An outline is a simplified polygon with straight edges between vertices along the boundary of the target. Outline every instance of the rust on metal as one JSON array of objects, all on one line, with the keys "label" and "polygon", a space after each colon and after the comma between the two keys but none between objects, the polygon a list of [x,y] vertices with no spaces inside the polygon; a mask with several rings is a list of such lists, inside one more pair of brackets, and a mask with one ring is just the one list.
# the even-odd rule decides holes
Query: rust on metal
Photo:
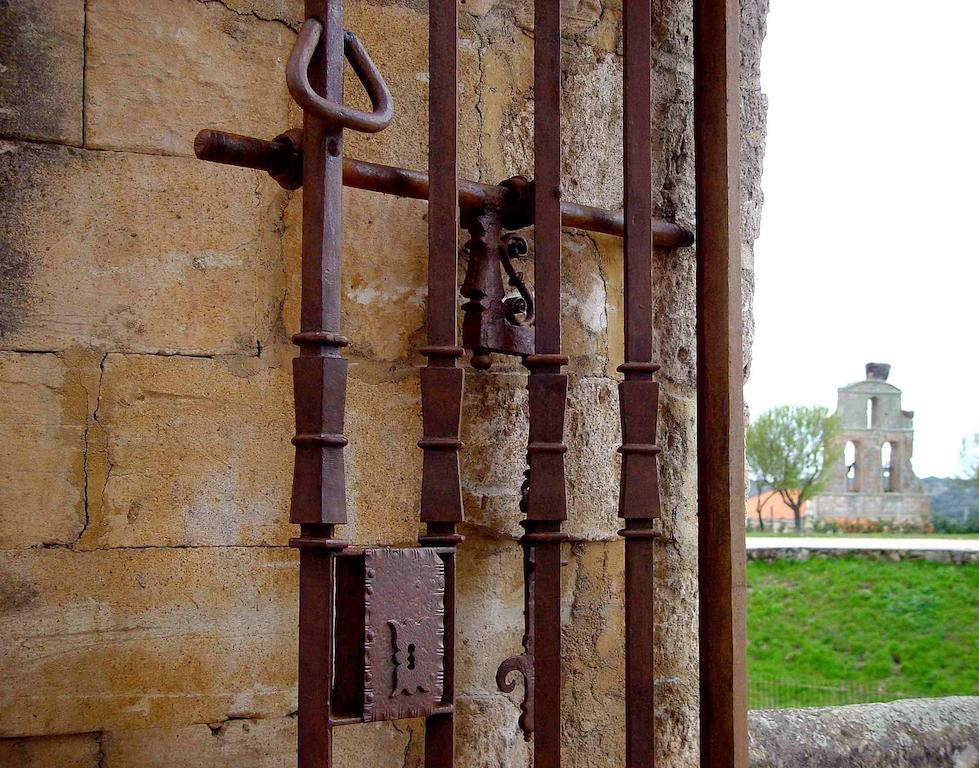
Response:
[{"label": "rust on metal", "polygon": [[393,118],[393,102],[390,92],[376,67],[355,35],[349,32],[343,33],[343,48],[345,55],[366,90],[372,105],[372,112],[366,113],[343,105],[341,101],[331,99],[329,95],[321,96],[312,81],[310,65],[320,48],[320,43],[326,33],[326,24],[315,16],[307,16],[298,37],[287,65],[286,76],[289,92],[305,114],[336,127],[371,133],[383,130]]},{"label": "rust on metal", "polygon": [[[534,326],[516,318],[515,297],[509,297],[503,283],[500,265],[507,261],[512,265],[512,259],[522,248],[515,243],[508,249],[508,238],[503,232],[501,211],[491,206],[478,211],[466,212],[464,222],[470,237],[464,247],[468,262],[460,293],[468,300],[463,304],[463,346],[473,351],[472,363],[475,368],[484,370],[490,367],[490,352],[517,355],[530,355],[534,349]],[[520,279],[522,289],[530,293]]]},{"label": "rust on metal", "polygon": [[[534,730],[534,650],[533,646],[534,636],[534,603],[533,552],[531,546],[523,545],[524,580],[524,631],[522,639],[523,653],[506,658],[500,665],[496,673],[497,688],[503,693],[511,693],[515,687],[514,674],[520,674],[524,685],[520,716],[518,722],[526,741],[530,741]],[[526,511],[525,499],[521,500],[521,511]]]},{"label": "rust on metal", "polygon": [[420,717],[431,713],[442,704],[444,677],[444,610],[445,572],[443,560],[438,553],[423,547],[399,549],[370,549],[365,552],[364,608],[365,612],[364,721],[373,721]]},{"label": "rust on metal", "polygon": [[347,549],[336,556],[335,573],[334,677],[331,722],[335,725],[451,713],[451,706],[444,699],[446,642],[445,627],[446,558],[444,549],[437,547]]},{"label": "rust on metal", "polygon": [[720,768],[748,767],[745,614],[743,356],[741,273],[741,211],[739,199],[740,103],[739,3],[735,0],[694,0],[694,91],[697,217],[697,369],[700,633],[700,736],[702,765]]},{"label": "rust on metal", "polygon": [[654,587],[655,524],[661,512],[656,439],[659,387],[652,377],[659,367],[652,363],[653,297],[652,284],[653,237],[648,223],[652,217],[651,13],[651,0],[631,0],[623,6],[624,80],[624,194],[625,198],[624,285],[625,362],[618,369],[624,376],[618,387],[623,442],[618,450],[622,455],[619,514],[626,522],[621,534],[625,537],[625,636],[626,768],[651,768],[655,765],[654,608],[655,600]]},{"label": "rust on metal", "polygon": [[528,387],[530,419],[528,450],[528,479],[524,547],[532,550],[533,599],[525,609],[532,612],[531,626],[534,673],[532,717],[535,768],[560,768],[561,756],[561,523],[566,517],[566,492],[563,439],[568,379],[561,366],[567,363],[561,349],[561,0],[536,0],[534,47],[534,140],[535,354],[524,359],[529,370]]},{"label": "rust on metal", "polygon": [[[445,611],[440,646],[445,673],[437,691],[432,691],[432,703],[448,708],[439,713],[434,709],[427,711],[425,734],[425,768],[452,768],[454,761],[455,546],[462,540],[455,527],[463,520],[459,451],[464,373],[455,363],[464,353],[457,340],[457,276],[459,212],[458,206],[459,188],[457,164],[458,23],[456,0],[429,0],[429,56],[428,241],[427,345],[420,350],[427,358],[427,364],[421,371],[423,438],[419,443],[424,451],[420,519],[427,527],[419,543],[442,564]],[[430,646],[433,640],[420,637],[419,642]],[[445,554],[437,554],[435,547],[442,548]]]},{"label": "rust on metal", "polygon": [[[288,155],[278,139],[269,141],[236,135],[207,128],[199,133],[195,142],[196,156],[203,160],[267,171],[275,176],[297,159]],[[533,224],[533,183],[515,176],[499,185],[491,185],[465,180],[458,182],[458,206],[464,211],[498,208],[507,229],[519,229]],[[429,182],[427,172],[377,164],[350,158],[343,158],[343,184],[348,187],[426,201],[429,197]],[[561,207],[563,226],[621,237],[624,232],[624,213],[563,201]],[[651,227],[655,245],[662,248],[677,248],[693,245],[693,232],[687,228],[670,220],[653,216]],[[286,188],[295,189],[302,185],[301,180]]]}]

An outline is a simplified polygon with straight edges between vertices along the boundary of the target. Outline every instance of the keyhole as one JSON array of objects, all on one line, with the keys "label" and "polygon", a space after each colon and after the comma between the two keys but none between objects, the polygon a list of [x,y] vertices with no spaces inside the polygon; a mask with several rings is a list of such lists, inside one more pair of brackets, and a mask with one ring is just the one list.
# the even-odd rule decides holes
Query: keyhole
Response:
[{"label": "keyhole", "polygon": [[412,671],[415,667],[415,644],[409,644],[407,649],[408,655],[407,664],[407,668]]}]

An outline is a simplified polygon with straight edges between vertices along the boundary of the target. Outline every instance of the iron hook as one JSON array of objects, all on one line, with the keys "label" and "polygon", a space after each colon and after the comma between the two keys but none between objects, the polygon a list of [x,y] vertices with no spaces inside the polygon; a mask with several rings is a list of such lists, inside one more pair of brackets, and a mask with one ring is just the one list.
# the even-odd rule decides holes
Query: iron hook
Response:
[{"label": "iron hook", "polygon": [[308,76],[309,66],[323,32],[323,23],[311,16],[304,23],[288,60],[286,75],[288,90],[295,101],[306,111],[325,121],[358,131],[369,133],[379,132],[389,125],[393,117],[394,111],[392,96],[381,74],[356,36],[347,30],[344,34],[344,54],[369,96],[373,111],[368,113],[326,100],[313,89]]}]

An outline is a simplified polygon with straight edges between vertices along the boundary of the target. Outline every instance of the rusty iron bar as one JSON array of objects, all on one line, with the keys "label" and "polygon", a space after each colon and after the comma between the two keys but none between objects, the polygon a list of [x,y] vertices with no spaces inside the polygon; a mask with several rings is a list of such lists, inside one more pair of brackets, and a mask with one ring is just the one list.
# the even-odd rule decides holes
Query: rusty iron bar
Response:
[{"label": "rusty iron bar", "polygon": [[568,376],[561,370],[568,360],[561,352],[561,0],[534,0],[534,185],[533,194],[535,257],[535,353],[524,360],[530,372],[528,379],[529,425],[527,493],[524,546],[532,549],[533,600],[524,609],[533,612],[531,621],[533,662],[533,721],[534,765],[538,768],[559,768],[561,763],[561,545],[566,536],[561,530],[561,522],[566,519],[566,489],[563,440],[567,399]]},{"label": "rusty iron bar", "polygon": [[[342,127],[304,110],[302,138],[302,177],[306,183],[303,205],[300,331],[292,339],[299,347],[299,356],[292,360],[297,431],[292,502],[290,522],[300,525],[301,536],[290,543],[300,548],[300,575],[297,751],[299,768],[330,768],[333,762],[332,697],[334,598],[334,554],[344,543],[333,544],[334,525],[347,523],[343,458],[343,426],[347,364],[338,351],[347,343],[340,333],[341,198],[342,194]],[[287,68],[302,67],[311,87],[332,103],[343,104],[343,53],[342,0],[305,0],[306,29],[319,26],[317,40],[307,59],[297,42]]]},{"label": "rusty iron bar", "polygon": [[739,38],[740,10],[738,0],[694,0],[694,110],[697,229],[697,387],[699,535],[700,731],[701,765],[717,768],[748,768],[745,600],[743,348],[740,177],[740,47]]},{"label": "rusty iron bar", "polygon": [[652,284],[653,237],[646,223],[652,216],[651,16],[651,0],[629,0],[623,7],[624,81],[624,193],[625,197],[624,290],[625,361],[619,368],[625,379],[618,384],[623,441],[618,450],[622,455],[619,514],[626,522],[620,533],[625,539],[625,636],[626,768],[651,768],[655,765],[654,608],[654,554],[660,514],[660,496],[656,440],[659,385],[652,378],[659,366],[652,364],[653,299]]},{"label": "rusty iron bar", "polygon": [[[195,153],[199,159],[266,171],[275,177],[286,172],[296,160],[294,151],[285,139],[270,141],[209,129],[200,132],[195,141]],[[350,158],[343,158],[343,184],[348,187],[422,200],[429,199],[429,182],[427,172],[377,164]],[[490,185],[461,179],[458,183],[458,203],[463,210],[498,208],[505,212],[505,222],[508,229],[518,229],[533,223],[533,182],[519,190],[514,186]],[[624,233],[624,212],[561,201],[562,226],[622,237]],[[693,233],[685,227],[669,220],[653,216],[650,222],[655,245],[662,248],[686,247],[693,243]],[[286,188],[297,188],[301,183],[301,174],[297,183]]]},{"label": "rusty iron bar", "polygon": [[[455,525],[463,520],[459,451],[464,372],[455,361],[466,353],[457,341],[457,271],[459,218],[457,164],[457,96],[458,42],[456,0],[429,0],[429,173],[427,345],[420,350],[428,359],[420,374],[423,416],[423,438],[418,445],[424,449],[420,519],[427,525],[420,544],[452,548],[452,554],[442,556],[445,568],[444,651],[444,680],[442,704],[450,707],[454,704],[455,590],[455,546],[461,539]],[[454,715],[452,710],[426,717],[424,761],[426,768],[452,768],[454,761]]]}]

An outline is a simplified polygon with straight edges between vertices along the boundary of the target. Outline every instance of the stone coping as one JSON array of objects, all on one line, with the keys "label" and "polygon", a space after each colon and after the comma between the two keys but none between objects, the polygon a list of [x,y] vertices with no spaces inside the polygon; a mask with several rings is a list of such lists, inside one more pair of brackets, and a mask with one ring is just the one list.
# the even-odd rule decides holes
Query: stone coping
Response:
[{"label": "stone coping", "polygon": [[822,768],[976,768],[979,764],[979,697],[948,697],[933,699],[913,699],[881,704],[850,705],[845,707],[751,711],[749,717],[750,765],[754,768],[800,768],[814,766]]}]

